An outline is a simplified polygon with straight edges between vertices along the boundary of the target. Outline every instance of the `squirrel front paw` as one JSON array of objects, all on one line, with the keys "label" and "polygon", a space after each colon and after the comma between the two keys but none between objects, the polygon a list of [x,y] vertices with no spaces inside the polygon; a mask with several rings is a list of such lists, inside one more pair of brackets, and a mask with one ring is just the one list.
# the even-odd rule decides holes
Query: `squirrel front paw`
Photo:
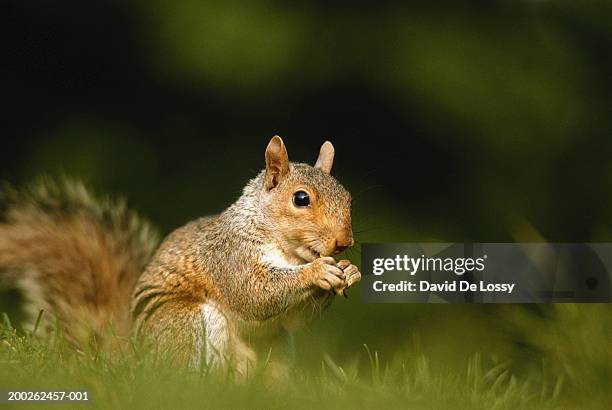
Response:
[{"label": "squirrel front paw", "polygon": [[342,269],[336,265],[334,258],[330,257],[320,257],[311,262],[309,268],[314,284],[320,288],[327,291],[332,291],[336,294],[340,294],[346,286],[346,275]]},{"label": "squirrel front paw", "polygon": [[361,280],[361,274],[358,268],[354,265],[348,260],[342,260],[335,265],[341,269],[342,269],[345,275],[345,287],[338,293],[348,297],[347,293],[344,290]]},{"label": "squirrel front paw", "polygon": [[346,295],[343,291],[355,283],[360,281],[361,275],[357,267],[348,260],[342,260],[338,263],[331,257],[322,257],[313,261],[310,265],[310,269],[314,276],[314,283],[319,287],[327,291],[331,291],[338,295]]},{"label": "squirrel front paw", "polygon": [[348,260],[342,260],[335,265],[341,269],[342,269],[345,275],[346,285],[346,289],[361,280],[361,274],[358,268],[354,265]]}]

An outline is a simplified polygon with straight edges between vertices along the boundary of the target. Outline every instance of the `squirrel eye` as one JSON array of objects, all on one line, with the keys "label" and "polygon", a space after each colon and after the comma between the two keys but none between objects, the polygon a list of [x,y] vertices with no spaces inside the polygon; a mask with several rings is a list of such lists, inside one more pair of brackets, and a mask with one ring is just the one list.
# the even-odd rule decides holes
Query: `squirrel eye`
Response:
[{"label": "squirrel eye", "polygon": [[293,202],[296,207],[306,207],[310,205],[310,199],[308,194],[304,191],[298,191],[294,193],[293,198]]}]

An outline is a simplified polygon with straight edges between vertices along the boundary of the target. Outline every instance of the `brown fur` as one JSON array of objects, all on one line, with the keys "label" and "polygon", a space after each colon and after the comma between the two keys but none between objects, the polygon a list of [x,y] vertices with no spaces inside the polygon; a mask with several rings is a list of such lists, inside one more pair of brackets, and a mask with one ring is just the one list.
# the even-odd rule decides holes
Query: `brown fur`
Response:
[{"label": "brown fur", "polygon": [[68,180],[58,184],[44,179],[28,189],[18,192],[9,187],[3,188],[0,200],[3,209],[0,219],[0,278],[5,287],[14,287],[21,291],[26,301],[25,307],[30,325],[42,308],[47,312],[43,316],[46,326],[52,326],[57,318],[73,340],[81,342],[103,335],[109,323],[118,335],[129,335],[131,327],[129,304],[131,290],[157,244],[157,237],[148,224],[126,208],[123,202],[97,199],[88,192],[82,184]]}]

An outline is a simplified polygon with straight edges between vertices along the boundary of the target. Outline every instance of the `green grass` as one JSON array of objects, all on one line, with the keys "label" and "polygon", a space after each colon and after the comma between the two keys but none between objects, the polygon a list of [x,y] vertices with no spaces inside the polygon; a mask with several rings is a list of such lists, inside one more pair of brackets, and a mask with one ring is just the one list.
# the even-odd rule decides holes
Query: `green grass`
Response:
[{"label": "green grass", "polygon": [[[455,360],[442,360],[445,345],[452,351],[468,340],[449,324],[447,332],[437,333],[436,341],[422,326],[416,327],[410,340],[395,339],[395,343],[403,346],[387,357],[372,347],[358,342],[347,327],[338,331],[341,335],[348,332],[351,342],[348,354],[340,355],[325,321],[297,339],[297,356],[291,379],[268,387],[257,374],[246,384],[237,384],[208,374],[205,369],[190,371],[145,353],[131,340],[119,351],[101,347],[75,352],[59,334],[37,335],[32,332],[19,332],[12,327],[6,315],[0,329],[0,387],[16,389],[87,389],[91,391],[91,408],[379,408],[401,407],[416,408],[524,409],[609,408],[612,393],[610,389],[612,366],[610,305],[562,305],[540,308],[504,305],[493,316],[503,319],[507,329],[499,340],[507,340],[512,348],[500,345],[492,349],[487,342],[487,334],[499,334],[499,330],[484,331],[483,321],[474,318],[476,310],[447,305],[436,309],[449,315],[455,310],[474,319],[472,330],[463,328],[463,333],[482,330],[480,349],[471,342]],[[326,340],[330,349],[323,349],[307,342],[308,337]],[[28,408],[28,404],[17,404],[14,408]],[[311,357],[303,357],[302,351],[308,351]],[[346,342],[341,338],[335,341],[341,345]],[[32,408],[43,408],[38,404],[32,404]]]}]

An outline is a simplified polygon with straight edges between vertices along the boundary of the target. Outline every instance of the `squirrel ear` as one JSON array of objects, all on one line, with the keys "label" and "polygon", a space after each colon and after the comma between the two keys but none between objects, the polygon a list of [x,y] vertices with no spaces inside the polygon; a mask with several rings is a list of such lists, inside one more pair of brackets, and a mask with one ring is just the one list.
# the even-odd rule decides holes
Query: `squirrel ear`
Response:
[{"label": "squirrel ear", "polygon": [[265,156],[266,163],[265,180],[265,187],[269,190],[277,186],[281,178],[287,174],[289,170],[288,154],[282,139],[276,134],[270,141],[266,149]]},{"label": "squirrel ear", "polygon": [[330,174],[332,167],[334,158],[335,150],[331,142],[326,140],[321,147],[319,155],[314,167],[320,169],[326,173]]}]

